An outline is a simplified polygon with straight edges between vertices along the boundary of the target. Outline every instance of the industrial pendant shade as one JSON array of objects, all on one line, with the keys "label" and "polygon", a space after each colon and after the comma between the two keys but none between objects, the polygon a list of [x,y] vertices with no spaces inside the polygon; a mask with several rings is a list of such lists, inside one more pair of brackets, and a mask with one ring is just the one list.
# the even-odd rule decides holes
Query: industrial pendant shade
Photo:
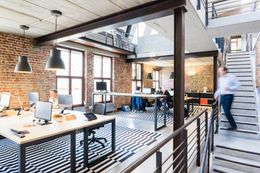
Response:
[{"label": "industrial pendant shade", "polygon": [[[52,50],[51,55],[48,60],[45,67],[46,70],[54,70],[52,71],[60,70],[64,70],[65,68],[65,66],[63,60],[61,58],[61,52],[58,48],[57,50],[56,43],[58,41],[55,41],[55,44],[53,49]],[[57,18],[61,16],[62,14],[61,12],[56,10],[52,10],[51,13],[55,18],[55,31],[57,31]]]},{"label": "industrial pendant shade", "polygon": [[19,59],[18,63],[17,63],[15,68],[15,72],[20,73],[31,73],[32,71],[31,65],[30,65],[28,61],[28,57],[26,56],[20,56]]},{"label": "industrial pendant shade", "polygon": [[49,58],[46,64],[46,67],[44,67],[48,70],[54,70],[65,69],[65,67],[64,63],[61,58],[61,51],[55,47],[55,48],[52,49],[52,54]]},{"label": "industrial pendant shade", "polygon": [[152,73],[148,73],[147,75],[147,79],[152,79],[150,80],[154,79],[152,77]]},{"label": "industrial pendant shade", "polygon": [[[16,64],[14,72],[19,73],[30,73],[32,72],[32,68],[28,61],[28,57],[23,55],[21,56],[19,56],[18,59],[18,63]],[[20,27],[23,31],[23,36],[25,39],[25,30],[28,30],[29,28],[29,27],[25,25],[21,25]],[[26,49],[25,48],[25,43],[24,41],[23,49]],[[24,50],[22,51],[26,52]]]},{"label": "industrial pendant shade", "polygon": [[174,79],[174,72],[171,72],[170,78],[168,79]]}]

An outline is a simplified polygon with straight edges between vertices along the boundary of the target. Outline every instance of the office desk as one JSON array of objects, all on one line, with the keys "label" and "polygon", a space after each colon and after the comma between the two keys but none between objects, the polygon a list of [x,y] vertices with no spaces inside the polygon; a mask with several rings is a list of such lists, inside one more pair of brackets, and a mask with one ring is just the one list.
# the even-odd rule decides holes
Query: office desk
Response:
[{"label": "office desk", "polygon": [[[76,131],[83,129],[84,135],[84,144],[83,148],[84,158],[84,165],[85,167],[91,164],[88,159],[88,133],[89,129],[102,125],[110,123],[112,124],[112,136],[111,134],[112,142],[112,147],[111,145],[112,150],[109,154],[115,151],[115,117],[111,116],[108,117],[97,115],[98,119],[91,121],[86,121],[84,116],[81,112],[73,111],[71,113],[75,114],[77,118],[76,120],[57,122],[53,121],[53,124],[42,125],[38,125],[30,127],[24,127],[25,124],[32,122],[32,117],[27,115],[15,116],[9,116],[0,118],[0,135],[1,135],[18,144],[19,150],[18,155],[19,159],[19,173],[26,173],[26,147],[27,147],[49,141],[62,136],[70,135],[70,157],[71,171],[72,173],[76,172],[76,153],[75,149],[76,145]],[[13,134],[10,130],[10,128],[13,128],[21,130],[26,130],[30,132],[28,135],[27,133],[25,138],[20,138]],[[103,158],[99,158],[99,160]]]},{"label": "office desk", "polygon": [[94,107],[94,96],[97,95],[103,95],[105,97],[104,101],[105,107],[104,115],[106,113],[106,97],[109,96],[113,96],[130,97],[140,97],[153,99],[155,100],[154,115],[154,129],[155,131],[160,129],[166,126],[166,108],[164,105],[163,110],[163,115],[164,117],[163,122],[164,122],[162,126],[158,127],[158,121],[157,123],[158,116],[158,112],[157,105],[158,99],[162,98],[166,98],[166,95],[148,94],[144,94],[126,93],[108,92],[94,92],[92,95],[92,110]]}]

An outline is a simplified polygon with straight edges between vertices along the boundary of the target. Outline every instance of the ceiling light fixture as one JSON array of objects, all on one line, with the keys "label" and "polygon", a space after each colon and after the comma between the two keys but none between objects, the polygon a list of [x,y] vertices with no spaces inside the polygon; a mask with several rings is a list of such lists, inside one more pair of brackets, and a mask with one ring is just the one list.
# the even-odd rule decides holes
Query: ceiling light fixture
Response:
[{"label": "ceiling light fixture", "polygon": [[[32,73],[32,69],[31,66],[28,61],[28,57],[24,55],[20,56],[18,58],[18,63],[16,64],[14,72],[19,73]],[[23,54],[25,54],[25,31],[30,29],[29,28],[29,27],[25,25],[20,25],[20,27],[23,31]]]},{"label": "ceiling light fixture", "polygon": [[[61,52],[58,48],[57,50],[57,40],[55,40],[55,43],[51,53],[51,55],[48,60],[45,67],[46,70],[56,71],[59,70],[64,70],[65,68],[65,66],[63,60],[61,58]],[[51,13],[51,15],[55,17],[55,33],[57,30],[57,18],[61,16],[62,14],[62,12],[56,10],[52,10]]]}]

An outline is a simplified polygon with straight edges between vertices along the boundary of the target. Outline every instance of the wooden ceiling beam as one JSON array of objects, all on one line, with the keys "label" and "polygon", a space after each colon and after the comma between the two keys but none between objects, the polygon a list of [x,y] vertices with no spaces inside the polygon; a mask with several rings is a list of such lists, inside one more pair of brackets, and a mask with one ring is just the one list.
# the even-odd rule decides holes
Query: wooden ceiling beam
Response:
[{"label": "wooden ceiling beam", "polygon": [[103,31],[120,27],[134,24],[140,22],[150,20],[161,17],[167,16],[173,14],[175,9],[186,6],[186,0],[162,0],[158,1],[153,1],[134,7],[118,12],[90,21],[68,28],[49,34],[36,38],[35,39],[37,45],[47,44],[56,40],[59,42],[75,39],[86,36],[86,34],[102,32]]}]

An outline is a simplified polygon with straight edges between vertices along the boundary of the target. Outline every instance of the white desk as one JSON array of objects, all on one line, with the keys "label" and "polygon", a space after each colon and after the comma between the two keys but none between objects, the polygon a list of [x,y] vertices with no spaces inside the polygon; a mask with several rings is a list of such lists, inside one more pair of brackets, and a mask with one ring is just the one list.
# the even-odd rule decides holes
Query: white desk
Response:
[{"label": "white desk", "polygon": [[[112,124],[112,136],[111,134],[112,142],[112,152],[116,151],[115,150],[115,117],[111,116],[103,116],[97,115],[98,119],[91,121],[86,121],[83,113],[75,111],[68,111],[76,115],[77,119],[69,121],[65,121],[59,122],[53,121],[52,124],[42,125],[38,125],[30,127],[24,127],[25,124],[32,122],[32,117],[27,115],[22,114],[21,116],[8,116],[0,118],[0,135],[9,139],[18,144],[19,148],[19,173],[25,173],[26,153],[26,147],[49,141],[62,136],[70,135],[71,139],[71,172],[75,172],[76,156],[75,152],[76,138],[76,131],[82,129],[83,129],[84,133],[84,144],[83,148],[84,152],[84,166],[89,166],[88,157],[88,133],[89,129],[96,128],[94,127],[110,123]],[[26,130],[30,132],[24,138],[20,138],[15,135],[11,132],[11,128],[22,130]]]},{"label": "white desk", "polygon": [[166,95],[152,94],[146,94],[126,93],[108,92],[94,92],[92,95],[92,110],[93,112],[94,104],[94,96],[97,95],[104,95],[105,99],[104,100],[105,107],[104,114],[106,114],[106,97],[109,96],[114,96],[131,97],[138,97],[154,99],[155,100],[154,113],[154,129],[155,131],[160,129],[166,126],[166,109],[164,106],[163,110],[164,122],[162,126],[158,127],[158,123],[157,118],[158,120],[158,114],[157,105],[158,99],[162,98],[166,98]]}]

